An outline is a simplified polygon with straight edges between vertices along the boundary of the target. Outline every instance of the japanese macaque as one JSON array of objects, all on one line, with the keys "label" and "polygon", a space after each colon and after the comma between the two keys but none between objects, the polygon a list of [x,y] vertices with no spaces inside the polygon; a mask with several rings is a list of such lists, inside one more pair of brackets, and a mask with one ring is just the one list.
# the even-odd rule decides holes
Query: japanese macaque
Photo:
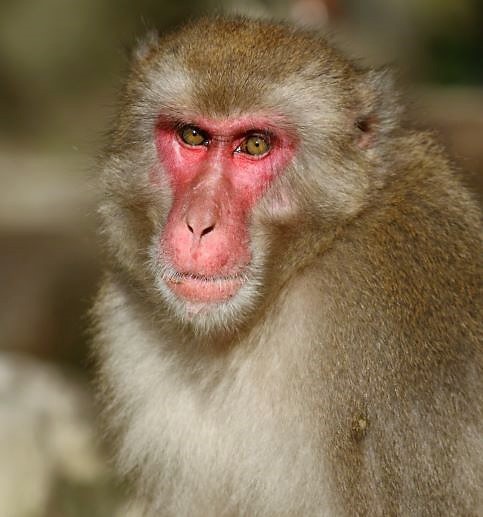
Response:
[{"label": "japanese macaque", "polygon": [[271,23],[240,19],[202,19],[161,38],[151,36],[136,52],[103,168],[102,234],[106,253],[106,277],[94,310],[99,379],[109,431],[115,439],[119,472],[134,482],[146,516],[482,516],[482,470],[481,225],[476,203],[457,178],[448,159],[430,134],[409,128],[387,71],[361,69],[314,34]]}]

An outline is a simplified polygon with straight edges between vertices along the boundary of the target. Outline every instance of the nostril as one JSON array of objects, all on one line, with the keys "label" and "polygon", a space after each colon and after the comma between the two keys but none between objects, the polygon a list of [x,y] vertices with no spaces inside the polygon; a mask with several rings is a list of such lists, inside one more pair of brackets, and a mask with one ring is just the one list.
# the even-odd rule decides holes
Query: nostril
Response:
[{"label": "nostril", "polygon": [[201,230],[203,226],[195,224],[193,225],[187,222],[186,221],[186,225],[190,233],[191,233],[195,236],[199,236],[199,238],[201,238],[206,235],[210,233],[214,230],[215,226],[215,224],[209,225],[205,227],[205,228]]},{"label": "nostril", "polygon": [[212,225],[204,229],[201,233],[201,237],[202,237],[207,234],[214,230],[215,225]]}]

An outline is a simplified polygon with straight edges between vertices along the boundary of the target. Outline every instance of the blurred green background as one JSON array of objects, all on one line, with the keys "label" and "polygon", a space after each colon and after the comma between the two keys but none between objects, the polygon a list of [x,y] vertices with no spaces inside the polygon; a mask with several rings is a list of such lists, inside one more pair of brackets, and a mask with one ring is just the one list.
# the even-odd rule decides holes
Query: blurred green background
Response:
[{"label": "blurred green background", "polygon": [[412,111],[418,124],[435,128],[459,164],[465,180],[482,200],[483,186],[483,2],[476,0],[229,0],[224,2],[209,0],[176,2],[145,0],[0,0],[0,266],[0,517],[125,516],[123,487],[115,484],[95,435],[95,410],[88,379],[92,370],[88,358],[87,311],[95,292],[100,270],[96,246],[96,159],[114,111],[121,78],[127,66],[127,55],[137,39],[153,26],[161,32],[201,14],[226,11],[285,19],[335,34],[345,48],[370,64],[395,63],[412,85]]}]

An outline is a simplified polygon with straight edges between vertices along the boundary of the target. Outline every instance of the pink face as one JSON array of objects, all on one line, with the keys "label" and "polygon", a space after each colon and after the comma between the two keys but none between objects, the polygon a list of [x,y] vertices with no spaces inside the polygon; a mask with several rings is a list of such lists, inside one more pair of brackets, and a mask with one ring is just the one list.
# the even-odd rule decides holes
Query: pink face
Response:
[{"label": "pink face", "polygon": [[173,202],[160,242],[160,255],[167,269],[173,273],[165,276],[165,283],[176,296],[189,302],[202,303],[214,303],[226,301],[236,294],[244,283],[244,272],[251,260],[248,227],[250,212],[263,195],[273,180],[281,173],[294,154],[295,144],[294,138],[287,132],[274,125],[274,117],[244,117],[220,120],[204,119],[191,120],[185,124],[175,124],[170,120],[161,118],[157,127],[156,144],[159,158],[169,178],[173,194]]}]

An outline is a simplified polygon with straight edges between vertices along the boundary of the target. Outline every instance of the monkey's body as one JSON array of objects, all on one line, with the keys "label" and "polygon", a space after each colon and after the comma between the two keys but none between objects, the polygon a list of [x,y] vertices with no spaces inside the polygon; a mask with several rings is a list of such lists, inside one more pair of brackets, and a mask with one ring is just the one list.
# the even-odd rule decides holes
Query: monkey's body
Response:
[{"label": "monkey's body", "polygon": [[[148,515],[184,516],[359,515],[479,515],[483,512],[482,471],[481,227],[477,207],[454,176],[443,154],[428,136],[397,129],[374,131],[377,143],[366,150],[366,139],[347,149],[347,157],[321,149],[319,162],[310,168],[326,182],[305,206],[303,198],[308,186],[300,182],[294,203],[281,208],[288,192],[276,183],[253,208],[248,224],[255,284],[231,297],[231,275],[219,290],[226,300],[212,304],[213,290],[197,291],[199,276],[175,278],[199,298],[184,304],[157,288],[156,269],[141,269],[139,263],[158,260],[158,234],[168,235],[176,217],[176,188],[151,177],[177,168],[168,163],[157,169],[152,149],[136,155],[136,138],[122,140],[136,131],[136,115],[123,119],[106,170],[106,183],[110,197],[102,204],[112,264],[96,306],[97,346],[110,429],[118,436],[118,463],[122,473],[134,476]],[[227,56],[241,48],[239,39],[285,29],[248,22],[204,22],[182,36],[192,43],[204,38],[209,42],[230,31]],[[287,133],[303,135],[305,151],[294,150],[296,165],[283,166],[294,178],[312,141],[299,119]],[[215,108],[197,99],[203,116],[226,120],[236,108]],[[202,78],[200,91],[207,96],[209,80],[217,87],[217,74],[199,64]],[[160,252],[182,261],[182,240],[175,240],[176,251],[171,251],[166,236]],[[184,66],[190,67],[189,50],[174,51]],[[191,248],[196,274],[207,274]],[[211,264],[218,256],[219,244],[209,249]],[[287,42],[279,34],[277,46],[294,44],[290,33]],[[359,177],[353,177],[354,163],[365,166]],[[152,62],[156,55],[151,49],[140,59]],[[331,54],[328,63],[347,74]],[[223,239],[223,221],[216,219],[216,230]],[[324,106],[325,119],[334,118],[329,106]],[[188,206],[199,208],[196,200],[188,197]],[[246,88],[252,75],[241,75]],[[344,188],[338,184],[339,174],[344,174]],[[198,242],[209,242],[205,230]],[[276,154],[277,135],[271,139]],[[236,93],[237,78],[229,90]],[[338,110],[347,109],[339,99]],[[307,36],[309,49],[315,41]]]}]

